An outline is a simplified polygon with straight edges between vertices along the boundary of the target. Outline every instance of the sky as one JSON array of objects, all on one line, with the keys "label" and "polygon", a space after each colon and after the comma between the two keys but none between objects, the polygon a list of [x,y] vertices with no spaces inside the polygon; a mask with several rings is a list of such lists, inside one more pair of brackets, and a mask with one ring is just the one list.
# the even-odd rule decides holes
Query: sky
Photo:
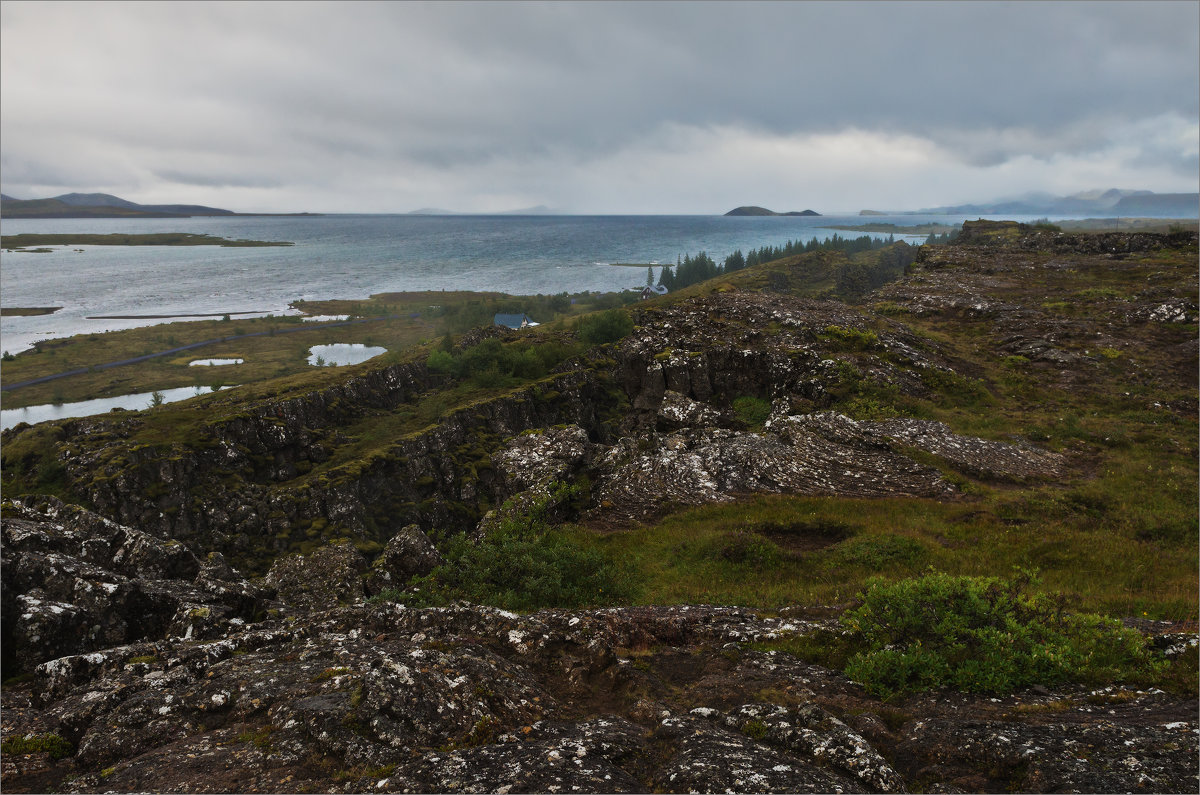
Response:
[{"label": "sky", "polygon": [[1200,2],[552,2],[546,3],[398,2],[4,2],[0,3],[0,191],[18,198],[42,198],[70,192],[104,192],[142,203],[195,203],[248,212],[403,212],[430,207],[466,212],[500,212],[539,205],[567,214],[718,214],[747,203],[782,211],[908,210],[1045,192],[1060,195],[1113,188],[1192,193],[1200,189]]}]

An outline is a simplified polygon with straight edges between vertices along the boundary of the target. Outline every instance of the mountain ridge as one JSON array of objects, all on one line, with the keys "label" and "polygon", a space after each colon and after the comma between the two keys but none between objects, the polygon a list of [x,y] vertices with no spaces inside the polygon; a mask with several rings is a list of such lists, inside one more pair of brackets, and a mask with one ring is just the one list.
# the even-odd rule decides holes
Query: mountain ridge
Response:
[{"label": "mountain ridge", "polygon": [[1137,214],[1158,217],[1192,217],[1200,214],[1200,193],[1156,193],[1144,190],[1129,190],[1112,188],[1102,191],[1087,191],[1065,196],[1057,196],[1046,193],[1028,193],[1020,196],[986,202],[941,206],[917,210],[914,214],[990,214],[1061,215],[1079,213],[1112,217]]},{"label": "mountain ridge", "polygon": [[83,193],[73,192],[49,198],[35,199],[19,199],[5,195],[0,196],[0,211],[7,218],[119,218],[128,217],[151,218],[179,218],[201,216],[274,215],[318,215],[313,213],[240,213],[226,209],[190,204],[165,204],[143,205],[106,193]]}]

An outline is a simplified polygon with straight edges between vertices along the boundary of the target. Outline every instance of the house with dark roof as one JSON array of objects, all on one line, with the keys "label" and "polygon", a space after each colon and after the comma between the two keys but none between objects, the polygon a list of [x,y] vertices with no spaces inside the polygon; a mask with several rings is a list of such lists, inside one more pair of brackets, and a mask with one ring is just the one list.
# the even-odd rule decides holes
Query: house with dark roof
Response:
[{"label": "house with dark roof", "polygon": [[519,329],[539,325],[534,322],[525,314],[517,314],[497,313],[494,317],[494,325],[501,326],[513,329]]}]

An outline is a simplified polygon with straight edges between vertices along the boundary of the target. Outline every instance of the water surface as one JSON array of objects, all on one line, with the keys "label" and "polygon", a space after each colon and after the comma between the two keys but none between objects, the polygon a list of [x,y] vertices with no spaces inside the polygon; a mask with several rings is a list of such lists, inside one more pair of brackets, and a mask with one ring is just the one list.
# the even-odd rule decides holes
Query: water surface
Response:
[{"label": "water surface", "polygon": [[313,346],[309,350],[308,364],[315,366],[344,366],[362,363],[386,352],[386,348],[355,343],[351,344],[340,343]]},{"label": "water surface", "polygon": [[[6,429],[23,422],[31,424],[50,420],[82,417],[106,413],[114,409],[137,410],[151,408],[155,392],[144,392],[109,398],[104,398],[57,404],[45,404],[15,409],[0,410],[0,429]],[[163,403],[171,403],[205,394],[213,390],[207,387],[182,387],[173,389],[159,390]],[[227,389],[232,387],[226,386],[220,389]]]},{"label": "water surface", "polygon": [[[291,301],[341,298],[359,301],[379,292],[430,290],[473,290],[527,294],[640,289],[645,283],[645,271],[605,263],[673,263],[681,256],[705,251],[719,261],[732,252],[832,236],[855,237],[861,233],[828,229],[828,225],[869,223],[960,223],[968,216],[778,217],[678,216],[455,216],[333,215],[314,217],[214,217],[171,219],[0,219],[0,234],[39,233],[125,233],[182,232],[295,243],[292,247],[230,248],[211,246],[57,246],[49,253],[2,252],[0,288],[5,306],[63,306],[53,315],[0,318],[0,347],[15,354],[38,340],[169,322],[164,318],[100,319],[99,315],[172,315],[245,312],[286,314]],[[919,243],[924,234],[905,237]]]}]

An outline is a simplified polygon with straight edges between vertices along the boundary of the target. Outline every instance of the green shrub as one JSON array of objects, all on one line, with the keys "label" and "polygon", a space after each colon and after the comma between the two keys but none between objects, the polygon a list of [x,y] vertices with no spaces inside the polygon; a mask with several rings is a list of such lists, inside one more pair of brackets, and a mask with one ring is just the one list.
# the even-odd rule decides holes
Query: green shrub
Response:
[{"label": "green shrub", "polygon": [[829,325],[817,336],[838,344],[842,347],[857,350],[870,350],[880,346],[879,336],[873,331],[869,330],[861,331],[853,328]]},{"label": "green shrub", "polygon": [[760,398],[749,396],[744,396],[735,399],[732,403],[732,407],[737,418],[749,428],[755,430],[760,430],[771,413],[771,406],[769,402]]},{"label": "green shrub", "polygon": [[[597,550],[582,546],[568,532],[549,527],[545,517],[551,498],[537,500],[524,512],[514,511],[510,502],[500,509],[505,517],[479,544],[462,535],[451,538],[444,551],[448,562],[434,570],[429,576],[413,581],[418,591],[402,594],[405,601],[421,604],[441,604],[458,598],[514,610],[530,611],[546,607],[572,607],[626,603],[632,598],[632,583],[626,568]],[[553,500],[557,503],[571,498],[573,490],[561,484]]]},{"label": "green shrub", "polygon": [[74,748],[70,742],[57,734],[51,733],[33,734],[22,736],[11,736],[3,741],[0,745],[0,753],[18,755],[48,752],[51,759],[62,759],[74,755]]},{"label": "green shrub", "polygon": [[946,686],[969,692],[1006,692],[1035,684],[1051,685],[1068,681],[1091,683],[1128,679],[1143,679],[1159,672],[1165,663],[1152,657],[1143,638],[1114,620],[1091,614],[1064,614],[1060,600],[1026,593],[1032,576],[1024,573],[1011,579],[954,576],[938,573],[890,583],[872,582],[862,597],[862,605],[844,614],[842,623],[862,637],[866,650],[851,657],[845,673],[881,697]]},{"label": "green shrub", "polygon": [[450,352],[439,349],[432,352],[428,358],[427,363],[427,367],[432,371],[441,373],[454,374],[457,370],[458,360]]},{"label": "green shrub", "polygon": [[630,334],[633,330],[633,321],[628,312],[621,309],[612,309],[594,314],[582,318],[578,327],[579,338],[590,344],[598,344],[614,342]]}]

